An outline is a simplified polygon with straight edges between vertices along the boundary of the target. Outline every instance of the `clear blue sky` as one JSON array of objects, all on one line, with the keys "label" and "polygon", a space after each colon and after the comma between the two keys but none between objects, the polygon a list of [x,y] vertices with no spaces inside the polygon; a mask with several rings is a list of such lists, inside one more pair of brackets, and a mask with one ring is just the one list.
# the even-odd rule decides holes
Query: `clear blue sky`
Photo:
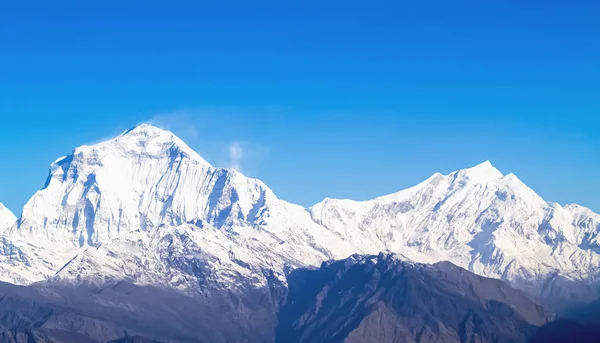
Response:
[{"label": "clear blue sky", "polygon": [[326,196],[365,199],[399,190],[420,181],[437,171],[445,173],[489,160],[504,173],[513,172],[545,198],[560,203],[578,202],[600,212],[600,22],[598,1],[210,1],[170,2],[100,1],[7,1],[0,2],[0,200],[17,213],[30,196],[44,183],[50,162],[81,144],[99,141],[147,119],[171,128],[214,165],[231,165],[227,147],[233,142],[242,142],[242,171],[266,182],[281,198],[304,205],[315,203]]}]

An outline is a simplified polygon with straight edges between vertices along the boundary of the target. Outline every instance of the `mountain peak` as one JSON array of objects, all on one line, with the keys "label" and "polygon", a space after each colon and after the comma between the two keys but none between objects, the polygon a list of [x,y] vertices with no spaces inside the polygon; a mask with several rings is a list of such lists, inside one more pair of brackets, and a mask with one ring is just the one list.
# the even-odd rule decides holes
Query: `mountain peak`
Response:
[{"label": "mountain peak", "polygon": [[109,151],[116,150],[120,150],[125,152],[129,155],[134,155],[138,154],[143,155],[160,157],[170,152],[174,148],[201,164],[210,166],[210,164],[172,132],[147,123],[142,123],[130,129],[113,139],[90,146],[83,146],[75,150],[84,151],[89,150],[108,149]]},{"label": "mountain peak", "polygon": [[504,175],[497,169],[493,166],[489,160],[472,167],[462,170],[461,170],[472,182],[479,183],[484,183],[498,179],[502,178]]},{"label": "mountain peak", "polygon": [[135,126],[124,132],[121,136],[136,135],[161,135],[159,134],[168,135],[173,135],[173,133],[167,130],[158,127],[148,123],[142,123]]}]

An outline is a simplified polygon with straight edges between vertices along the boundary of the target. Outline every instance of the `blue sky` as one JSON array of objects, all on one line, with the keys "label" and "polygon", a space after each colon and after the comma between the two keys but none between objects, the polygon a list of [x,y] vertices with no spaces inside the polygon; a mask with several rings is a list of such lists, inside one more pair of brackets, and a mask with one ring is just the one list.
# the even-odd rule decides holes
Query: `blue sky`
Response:
[{"label": "blue sky", "polygon": [[[489,160],[504,173],[513,172],[546,199],[562,203],[576,202],[600,212],[600,133],[600,23],[597,19],[600,5],[593,1],[304,1],[262,1],[126,2],[50,2],[4,1],[0,2],[0,158],[0,200],[16,213],[45,180],[50,162],[79,145],[108,138],[140,122],[151,121],[171,129],[214,165],[228,166],[236,162],[246,174],[262,179],[283,199],[309,206],[326,196],[365,199],[399,190],[422,180],[437,171],[445,173]],[[236,143],[239,160],[231,161],[229,147]]]}]

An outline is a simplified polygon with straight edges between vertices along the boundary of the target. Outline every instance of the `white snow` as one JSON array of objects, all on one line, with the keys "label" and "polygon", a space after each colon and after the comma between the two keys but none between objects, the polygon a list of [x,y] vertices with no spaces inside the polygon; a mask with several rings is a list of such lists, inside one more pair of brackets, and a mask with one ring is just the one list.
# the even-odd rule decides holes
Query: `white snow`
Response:
[{"label": "white snow", "polygon": [[563,208],[554,204],[547,203],[513,174],[503,175],[487,161],[477,166],[446,175],[436,174],[422,183],[403,191],[372,200],[359,202],[344,200],[326,199],[310,208],[314,220],[347,240],[355,247],[360,247],[370,253],[389,251],[400,253],[416,261],[429,263],[447,260],[481,275],[506,280],[537,295],[542,292],[544,283],[558,274],[568,279],[582,280],[588,283],[595,283],[600,269],[600,242],[596,238],[600,229],[600,215],[572,204]]},{"label": "white snow", "polygon": [[[310,265],[315,266],[328,259],[346,258],[354,253],[394,252],[416,261],[427,263],[447,260],[481,275],[507,280],[536,294],[543,292],[542,285],[557,275],[594,284],[600,265],[600,216],[585,208],[575,205],[560,206],[546,202],[512,174],[504,175],[488,162],[446,175],[436,174],[413,187],[368,201],[326,199],[308,209],[281,200],[260,180],[249,178],[234,170],[213,167],[171,132],[143,124],[107,142],[78,148],[52,164],[47,185],[33,196],[25,206],[19,224],[6,229],[0,238],[0,280],[20,284],[46,280],[73,282],[84,280],[128,279],[143,284],[164,285],[185,291],[204,291],[206,285],[231,289],[243,284],[264,285],[268,269],[284,282],[286,269]],[[0,217],[14,224],[15,216],[3,215],[0,206]]]},{"label": "white snow", "polygon": [[236,275],[251,279],[258,284],[264,281],[263,270],[275,270],[283,281],[283,268],[315,265],[326,259],[347,257],[354,249],[325,228],[313,222],[305,208],[279,200],[261,181],[247,177],[234,170],[213,167],[170,132],[148,125],[141,125],[112,140],[91,146],[84,146],[52,164],[47,185],[33,196],[24,207],[21,224],[6,231],[4,235],[5,254],[0,254],[0,269],[5,268],[0,280],[18,283],[28,283],[46,279],[125,278],[148,283],[161,283],[184,289],[199,282],[183,281],[192,278],[204,279],[206,275],[185,275],[199,262],[218,276],[215,280],[229,286],[233,283]]},{"label": "white snow", "polygon": [[0,233],[1,233],[5,230],[12,225],[16,223],[17,219],[13,213],[1,203],[0,204]]}]

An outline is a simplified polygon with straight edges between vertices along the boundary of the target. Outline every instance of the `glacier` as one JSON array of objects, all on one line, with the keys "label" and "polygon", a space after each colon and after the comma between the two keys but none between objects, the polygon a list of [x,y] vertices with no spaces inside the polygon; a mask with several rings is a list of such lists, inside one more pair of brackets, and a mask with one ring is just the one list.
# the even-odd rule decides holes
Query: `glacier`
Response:
[{"label": "glacier", "polygon": [[393,252],[423,263],[448,261],[483,276],[504,280],[534,296],[593,299],[600,269],[600,215],[578,205],[561,206],[544,200],[512,174],[504,175],[489,162],[444,175],[438,173],[408,189],[367,201],[328,198],[308,208],[281,200],[260,180],[248,177],[235,170],[212,166],[171,132],[144,123],[108,141],[78,148],[52,163],[46,184],[26,204],[19,219],[0,211],[0,233],[0,280],[21,285],[43,282],[96,283],[124,280],[143,285],[163,286],[187,293],[209,294],[216,291],[267,287],[274,282],[285,284],[287,273],[294,268],[316,266],[327,260],[346,258],[354,253],[369,254]]}]

